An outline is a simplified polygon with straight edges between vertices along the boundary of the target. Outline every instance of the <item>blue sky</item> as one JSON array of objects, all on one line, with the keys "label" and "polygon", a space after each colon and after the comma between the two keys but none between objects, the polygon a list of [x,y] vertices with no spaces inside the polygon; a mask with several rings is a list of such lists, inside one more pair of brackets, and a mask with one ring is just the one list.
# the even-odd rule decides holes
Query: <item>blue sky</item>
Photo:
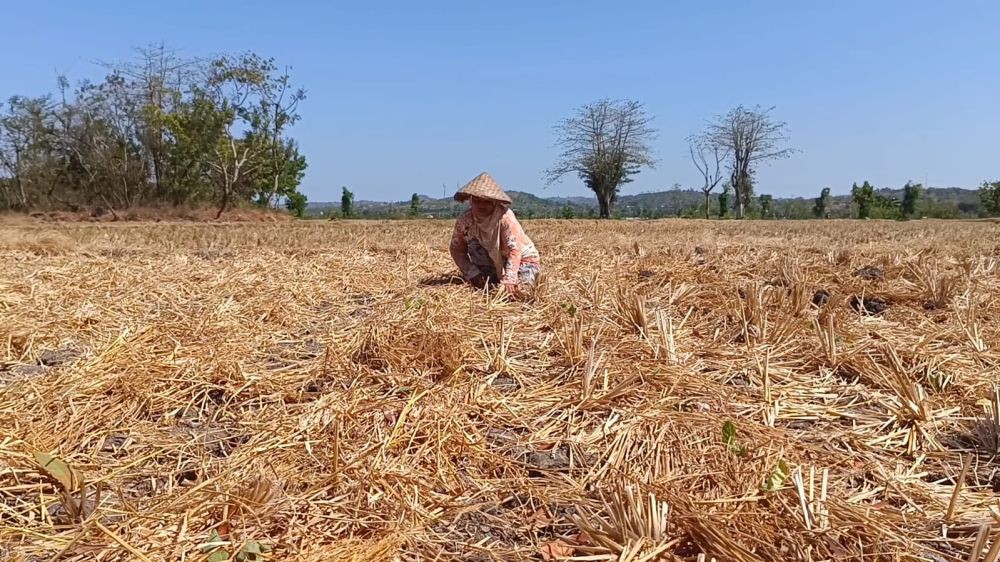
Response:
[{"label": "blue sky", "polygon": [[643,101],[659,132],[653,148],[660,162],[622,190],[629,193],[697,185],[701,179],[687,155],[684,137],[702,126],[703,121],[738,104],[776,106],[775,116],[788,122],[792,145],[802,152],[760,170],[758,192],[814,197],[824,185],[844,194],[854,181],[870,180],[877,186],[900,186],[910,179],[936,186],[974,187],[1000,173],[1000,1],[797,1],[635,2],[547,1],[349,2],[177,1],[169,3],[117,2],[4,2],[5,29],[0,39],[0,97],[53,91],[57,71],[77,78],[99,78],[104,73],[93,61],[128,59],[134,47],[162,41],[188,55],[252,50],[292,66],[292,78],[309,91],[293,133],[310,162],[303,190],[314,201],[339,199],[340,186],[348,185],[359,199],[405,199],[414,192],[440,196],[486,169],[505,187],[548,195],[590,195],[575,176],[543,191],[542,172],[556,157],[552,126],[580,105],[605,97]]}]

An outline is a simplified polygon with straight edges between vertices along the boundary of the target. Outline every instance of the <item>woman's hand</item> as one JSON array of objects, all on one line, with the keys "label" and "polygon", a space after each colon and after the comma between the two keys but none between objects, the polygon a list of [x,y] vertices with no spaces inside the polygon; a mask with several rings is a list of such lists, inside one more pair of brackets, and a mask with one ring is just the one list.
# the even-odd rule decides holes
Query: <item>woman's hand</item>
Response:
[{"label": "woman's hand", "polygon": [[517,295],[517,285],[513,283],[504,283],[503,286],[507,294],[513,296]]}]

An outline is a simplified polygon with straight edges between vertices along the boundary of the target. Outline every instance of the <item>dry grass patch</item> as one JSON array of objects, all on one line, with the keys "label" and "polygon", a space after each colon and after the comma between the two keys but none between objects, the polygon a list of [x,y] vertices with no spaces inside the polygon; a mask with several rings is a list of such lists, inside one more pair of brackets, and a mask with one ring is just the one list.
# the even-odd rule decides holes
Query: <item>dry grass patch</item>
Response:
[{"label": "dry grass patch", "polygon": [[529,221],[525,224],[543,252],[544,287],[514,302],[455,284],[447,246],[451,222],[357,222],[272,224],[116,223],[3,226],[0,235],[0,337],[0,553],[14,560],[511,560],[575,558],[582,560],[985,560],[1000,547],[995,498],[1000,478],[994,466],[1000,445],[1000,233],[989,222],[885,222]]}]

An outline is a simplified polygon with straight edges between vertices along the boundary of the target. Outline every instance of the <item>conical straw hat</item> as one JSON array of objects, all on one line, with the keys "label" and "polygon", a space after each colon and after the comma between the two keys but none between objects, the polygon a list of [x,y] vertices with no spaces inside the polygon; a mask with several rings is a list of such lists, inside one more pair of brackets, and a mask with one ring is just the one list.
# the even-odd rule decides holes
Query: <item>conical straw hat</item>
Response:
[{"label": "conical straw hat", "polygon": [[457,192],[454,197],[456,201],[464,201],[474,196],[478,198],[491,200],[503,203],[508,205],[512,203],[511,199],[488,173],[483,172],[468,183]]}]

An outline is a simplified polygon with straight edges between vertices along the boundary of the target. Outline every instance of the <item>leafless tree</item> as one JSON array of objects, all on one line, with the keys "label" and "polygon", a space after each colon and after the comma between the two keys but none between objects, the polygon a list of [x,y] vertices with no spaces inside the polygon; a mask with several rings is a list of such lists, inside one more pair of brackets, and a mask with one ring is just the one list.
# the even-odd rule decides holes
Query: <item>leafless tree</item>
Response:
[{"label": "leafless tree", "polygon": [[789,158],[797,150],[782,147],[787,140],[785,122],[773,120],[770,113],[774,108],[763,109],[759,106],[750,109],[740,105],[709,123],[705,138],[728,151],[731,157],[729,168],[730,178],[737,200],[737,213],[739,218],[743,217],[745,208],[750,202],[753,196],[753,175],[760,164],[773,160]]},{"label": "leafless tree", "polygon": [[566,174],[575,172],[597,196],[601,218],[609,218],[620,187],[631,180],[630,176],[637,174],[643,166],[653,167],[655,163],[649,143],[655,135],[655,130],[650,126],[651,118],[646,115],[641,103],[634,101],[613,101],[604,99],[579,108],[575,116],[564,120],[554,127],[559,138],[557,143],[563,150],[554,166],[545,172],[548,186],[557,181]]},{"label": "leafless tree", "polygon": [[702,189],[705,199],[705,218],[710,219],[711,193],[718,185],[722,179],[722,162],[728,158],[728,150],[704,135],[692,135],[688,137],[690,155],[693,162],[703,177],[703,184]]}]

